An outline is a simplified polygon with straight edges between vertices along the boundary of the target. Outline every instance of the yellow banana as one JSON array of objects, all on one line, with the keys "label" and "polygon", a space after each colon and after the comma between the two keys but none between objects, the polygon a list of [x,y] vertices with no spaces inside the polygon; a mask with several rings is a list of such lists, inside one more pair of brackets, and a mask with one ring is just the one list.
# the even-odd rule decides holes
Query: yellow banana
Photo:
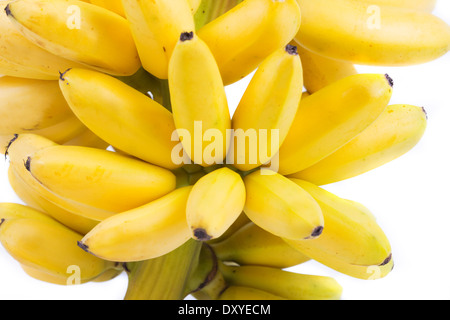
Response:
[{"label": "yellow banana", "polygon": [[106,149],[111,145],[100,138],[87,128],[84,131],[75,137],[63,143],[63,145],[78,146],[91,147],[101,149]]},{"label": "yellow banana", "polygon": [[152,259],[166,254],[179,247],[191,238],[191,233],[186,220],[186,203],[192,187],[186,186],[175,190],[165,196],[140,207],[115,215],[101,222],[84,237],[79,244],[81,248],[105,260],[128,262]]},{"label": "yellow banana", "polygon": [[393,66],[415,65],[433,60],[445,54],[450,48],[450,26],[438,17],[428,12],[409,10],[388,6],[381,7],[371,2],[340,0],[331,1],[325,0],[298,0],[303,17],[301,28],[295,38],[301,45],[315,53],[331,58],[349,61],[358,64]]},{"label": "yellow banana", "polygon": [[162,0],[150,1],[128,0],[123,0],[124,9],[132,31],[142,64],[143,68],[150,73],[161,79],[167,79],[169,62],[174,48],[177,43],[181,33],[195,30],[194,20],[190,5],[187,0],[174,0],[170,1]]},{"label": "yellow banana", "polygon": [[358,74],[339,80],[302,100],[291,128],[279,152],[279,172],[284,175],[295,173],[314,164],[338,149],[359,134],[377,118],[387,106],[392,94],[392,81],[387,75],[375,74]]},{"label": "yellow banana", "polygon": [[[289,244],[307,256],[327,266],[347,275],[364,279],[369,278],[372,274],[368,271],[388,265],[392,262],[392,255],[390,243],[385,234],[372,215],[361,209],[362,205],[356,205],[352,202],[341,198],[311,183],[297,179],[290,179],[295,183],[311,194],[321,207],[325,222],[325,226],[322,234],[319,238],[306,241],[300,241],[284,240]],[[391,264],[384,273],[384,277],[392,268]],[[356,275],[353,270],[357,270]]]},{"label": "yellow banana", "polygon": [[37,151],[28,157],[27,162],[28,168],[31,173],[40,183],[60,196],[113,212],[122,212],[143,205],[164,195],[175,189],[176,183],[175,175],[170,171],[133,158],[126,157],[111,151],[79,146],[54,146]]},{"label": "yellow banana", "polygon": [[[301,97],[303,86],[302,65],[295,46],[289,45],[277,50],[264,60],[253,76],[240,101],[232,118],[233,138],[228,156],[235,167],[242,171],[248,171],[268,162],[278,151],[286,136],[295,117]],[[247,134],[249,135],[249,142],[245,143]]]},{"label": "yellow banana", "polygon": [[241,228],[251,221],[244,212],[241,212],[241,213],[238,217],[228,229],[219,237],[215,239],[208,240],[208,244],[212,244],[217,243],[223,241],[228,238],[236,232]]},{"label": "yellow banana", "polygon": [[84,2],[89,2],[93,4],[107,9],[120,15],[124,18],[126,16],[122,2],[122,0],[90,0]]},{"label": "yellow banana", "polygon": [[[177,145],[179,141],[172,141],[172,135],[176,130],[172,114],[164,107],[138,91],[111,76],[86,69],[70,69],[64,73],[60,81],[60,88],[69,105],[77,117],[94,133],[99,137],[110,144],[127,153],[150,163],[169,169],[181,168],[181,164],[175,164],[172,159],[172,151]],[[98,120],[98,114],[102,114],[102,121]],[[93,95],[97,98],[92,99]]]},{"label": "yellow banana", "polygon": [[288,300],[285,298],[283,298],[265,291],[249,287],[239,286],[233,286],[228,287],[222,292],[218,298],[218,300],[243,300],[247,301],[252,300]]},{"label": "yellow banana", "polygon": [[188,0],[189,5],[191,9],[191,13],[194,15],[200,6],[200,5],[202,1],[203,0]]},{"label": "yellow banana", "polygon": [[317,185],[323,185],[351,178],[376,168],[403,155],[414,147],[421,139],[426,129],[427,123],[427,117],[423,109],[419,107],[408,105],[392,105],[387,107],[380,117],[376,120],[366,129],[362,133],[338,150],[309,168],[294,174],[290,175],[290,177],[309,181]]},{"label": "yellow banana", "polygon": [[238,218],[242,212],[246,199],[246,193],[245,186],[240,175],[231,169],[225,167],[216,170],[200,178],[194,185],[188,199],[187,204],[186,213],[187,221],[192,233],[192,237],[197,240],[206,241],[217,238],[223,235],[228,229]]},{"label": "yellow banana", "polygon": [[198,34],[207,44],[213,53],[219,67],[225,85],[231,84],[243,78],[252,72],[268,55],[289,43],[297,32],[300,26],[301,15],[297,3],[293,0],[280,1],[274,0],[245,0],[230,10],[199,29]]},{"label": "yellow banana", "polygon": [[371,5],[388,6],[392,6],[401,8],[410,9],[428,12],[432,12],[434,10],[437,0],[352,0],[350,1],[367,3]]},{"label": "yellow banana", "polygon": [[235,232],[228,238],[220,242],[210,244],[219,259],[223,261],[234,262],[240,265],[257,265],[278,268],[289,268],[310,260],[310,258],[290,246],[281,238],[270,233],[259,227],[255,223],[250,222]]},{"label": "yellow banana", "polygon": [[257,225],[267,231],[277,236],[292,239],[312,239],[320,236],[323,228],[323,217],[320,207],[317,203],[307,192],[284,176],[274,172],[268,172],[269,170],[263,168],[245,176],[244,180],[247,196],[244,211],[249,218]]},{"label": "yellow banana", "polygon": [[259,290],[290,300],[338,300],[341,298],[342,288],[336,280],[329,277],[296,273],[275,268],[259,266],[229,266],[219,262],[219,269],[230,286],[239,286],[250,287]]},{"label": "yellow banana", "polygon": [[[227,154],[229,141],[229,130],[231,126],[230,112],[228,108],[227,98],[218,67],[212,54],[205,42],[193,32],[182,33],[173,53],[169,65],[169,84],[173,115],[178,134],[185,152],[194,163],[206,166],[222,163]],[[204,141],[215,141],[209,144]]]},{"label": "yellow banana", "polygon": [[[59,280],[59,284],[76,284],[88,282],[114,267],[114,263],[99,259],[81,250],[77,245],[82,236],[44,214],[40,217],[35,217],[39,212],[21,205],[17,204],[13,210],[18,211],[24,210],[23,217],[17,217],[15,212],[11,216],[11,203],[6,206],[0,206],[0,241],[9,254],[22,265],[35,269],[42,273],[46,273],[56,281]],[[35,211],[31,216],[29,211]]]},{"label": "yellow banana", "polygon": [[[126,19],[104,8],[78,0],[18,0],[8,4],[5,10],[8,16],[18,30],[28,39],[51,53],[101,71],[115,75],[132,75],[139,69],[141,65],[128,23]],[[58,70],[62,72],[67,69]],[[111,34],[115,36],[107,36]]]},{"label": "yellow banana", "polygon": [[0,129],[0,135],[17,134],[44,128],[54,125],[64,120],[73,114],[61,93],[57,81],[48,81],[5,76],[0,78],[0,95],[2,99],[0,102],[0,118],[2,122]]},{"label": "yellow banana", "polygon": [[[39,71],[29,67],[17,64],[6,59],[0,56],[0,74],[2,75],[15,77],[32,79],[45,80],[52,80],[57,78],[57,75],[52,76]],[[0,8],[1,11],[1,5]],[[1,17],[0,20],[1,23]],[[0,27],[1,29],[1,24]]]}]

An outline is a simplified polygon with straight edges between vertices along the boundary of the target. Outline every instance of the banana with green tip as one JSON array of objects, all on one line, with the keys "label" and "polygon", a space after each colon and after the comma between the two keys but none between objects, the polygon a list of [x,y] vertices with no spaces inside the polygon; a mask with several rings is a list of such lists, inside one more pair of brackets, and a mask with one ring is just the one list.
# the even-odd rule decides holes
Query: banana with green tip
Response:
[{"label": "banana with green tip", "polygon": [[420,140],[424,134],[427,126],[427,117],[423,108],[410,105],[392,105],[387,107],[385,111],[371,125],[355,138],[332,154],[310,167],[289,176],[290,177],[309,181],[317,185],[324,185],[340,181],[351,178],[374,169],[399,157],[413,148]]},{"label": "banana with green tip", "polygon": [[296,116],[285,140],[281,147],[277,156],[279,160],[279,172],[284,175],[292,174],[311,166],[343,146],[359,134],[378,118],[386,108],[391,98],[393,82],[389,76],[380,74],[357,74],[345,78],[331,84],[306,98],[301,100]]},{"label": "banana with green tip", "polygon": [[225,167],[216,170],[202,177],[194,184],[189,196],[186,209],[186,218],[194,239],[201,241],[206,241],[217,238],[223,235],[228,229],[238,218],[241,214],[246,200],[246,192],[244,183],[240,175],[232,170]]},{"label": "banana with green tip", "polygon": [[[97,70],[114,75],[131,75],[138,71],[141,65],[128,22],[126,19],[104,8],[78,0],[20,0],[8,3],[5,11],[16,28],[30,41],[48,51],[59,56]],[[113,33],[114,37],[106,36]],[[58,70],[62,72],[67,69]]]}]

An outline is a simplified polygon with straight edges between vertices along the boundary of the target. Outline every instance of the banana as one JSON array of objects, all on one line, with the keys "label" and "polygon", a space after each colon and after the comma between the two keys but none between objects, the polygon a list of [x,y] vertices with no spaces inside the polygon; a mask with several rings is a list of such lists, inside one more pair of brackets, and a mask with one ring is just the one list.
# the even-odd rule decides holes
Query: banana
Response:
[{"label": "banana", "polygon": [[199,8],[202,1],[203,0],[188,0],[189,6],[190,6],[192,15],[194,15],[197,11]]},{"label": "banana", "polygon": [[380,117],[376,120],[358,136],[332,154],[310,167],[289,176],[290,177],[309,181],[317,185],[324,185],[351,178],[374,169],[397,158],[411,150],[420,140],[424,134],[427,126],[427,117],[423,108],[409,105],[392,105],[387,107]]},{"label": "banana", "polygon": [[84,131],[75,137],[63,143],[63,145],[78,146],[91,147],[101,149],[107,149],[110,145],[106,142],[104,141],[87,128]]},{"label": "banana", "polygon": [[177,43],[181,33],[195,30],[194,20],[191,6],[187,0],[174,0],[170,1],[162,0],[151,1],[123,0],[124,9],[132,31],[142,64],[143,68],[155,76],[161,79],[167,79],[169,62],[174,48]]},{"label": "banana", "polygon": [[[20,65],[16,63],[10,61],[0,56],[0,74],[2,75],[15,77],[22,78],[32,79],[45,80],[49,80],[56,79],[56,75],[52,76],[25,66]],[[0,20],[1,23],[1,17]]]},{"label": "banana", "polygon": [[352,202],[341,198],[311,183],[297,179],[290,179],[295,183],[311,194],[321,207],[325,222],[325,226],[322,234],[319,238],[306,241],[294,241],[286,239],[284,240],[302,253],[319,262],[344,274],[358,278],[367,279],[371,277],[371,270],[378,270],[380,276],[385,276],[392,268],[393,262],[391,248],[389,241],[385,234],[372,215],[366,213],[367,209],[361,209],[362,205],[356,205]]},{"label": "banana", "polygon": [[[381,7],[371,2],[342,0],[331,1],[325,0],[298,0],[303,18],[301,27],[295,38],[301,45],[313,52],[330,58],[348,61],[357,64],[369,65],[396,66],[414,65],[428,62],[443,56],[450,48],[450,26],[438,17],[431,13],[388,6]],[[327,21],[326,25],[322,21]]]},{"label": "banana", "polygon": [[124,9],[122,2],[122,0],[88,0],[90,1],[85,1],[101,7],[105,8],[122,16],[122,17],[126,17]]},{"label": "banana", "polygon": [[208,240],[208,244],[212,244],[216,243],[221,242],[228,238],[236,232],[241,228],[251,221],[244,212],[241,212],[241,213],[238,217],[228,229],[219,237],[215,239]]},{"label": "banana", "polygon": [[0,96],[2,96],[0,103],[0,118],[2,122],[0,129],[0,135],[16,134],[45,128],[56,124],[64,120],[73,114],[61,93],[57,81],[48,81],[4,76],[0,78]]},{"label": "banana", "polygon": [[265,291],[249,287],[239,286],[229,286],[222,292],[218,298],[218,300],[247,300],[245,301],[254,300],[288,300],[285,298],[283,298]]},{"label": "banana", "polygon": [[387,106],[392,95],[392,79],[386,75],[376,74],[357,74],[340,80],[301,100],[296,116],[286,138],[277,155],[279,162],[279,172],[284,175],[292,174],[313,165],[341,147],[359,134],[374,121],[375,121]]},{"label": "banana", "polygon": [[109,211],[119,213],[145,204],[163,196],[175,189],[176,183],[175,175],[170,171],[133,158],[126,157],[111,151],[79,146],[63,146],[59,145],[40,150],[30,155],[27,159],[28,170],[40,183],[57,195]]},{"label": "banana", "polygon": [[432,12],[436,5],[437,0],[352,0],[350,1],[358,2],[367,3],[371,5],[386,6],[391,6],[408,9],[423,11],[428,12]]},{"label": "banana", "polygon": [[250,222],[235,232],[228,238],[220,242],[210,244],[219,259],[223,261],[236,263],[240,265],[257,265],[278,268],[289,268],[310,260],[310,258],[306,256],[286,243],[283,239],[270,233],[259,227],[255,223]]},{"label": "banana", "polygon": [[[206,166],[223,163],[228,151],[231,122],[226,93],[217,64],[210,50],[203,40],[192,31],[181,34],[180,39],[174,49],[169,65],[169,85],[173,116],[180,140],[186,154],[194,163]],[[204,141],[215,141],[209,144]]]},{"label": "banana", "polygon": [[[138,91],[111,76],[98,72],[85,69],[70,69],[63,74],[60,80],[60,88],[66,100],[76,116],[94,133],[103,140],[124,152],[148,162],[169,169],[181,168],[181,164],[175,164],[172,158],[172,151],[180,141],[172,141],[172,135],[176,130],[172,114],[164,107]],[[102,114],[102,121],[97,117]]]},{"label": "banana", "polygon": [[276,0],[247,0],[240,3],[230,10],[199,29],[197,35],[205,41],[213,53],[218,65],[225,85],[234,83],[248,75],[271,53],[288,44],[299,30],[301,18],[300,10],[295,0],[280,1]]},{"label": "banana", "polygon": [[330,277],[325,276],[309,275],[296,273],[275,268],[259,266],[229,266],[219,262],[219,269],[230,286],[241,286],[253,288],[257,290],[261,290],[270,294],[290,300],[338,300],[341,298],[342,288],[336,280]]},{"label": "banana", "polygon": [[[117,76],[131,75],[137,72],[141,65],[128,22],[125,18],[101,7],[81,1],[75,0],[18,0],[8,4],[5,9],[7,15],[19,31],[31,42],[54,54],[94,69]],[[68,68],[58,70],[62,72]],[[115,36],[107,36],[111,34]]]},{"label": "banana", "polygon": [[[99,276],[104,272],[114,267],[115,263],[110,262],[99,259],[81,250],[77,245],[82,236],[44,214],[40,217],[35,217],[39,212],[21,205],[15,205],[11,215],[11,203],[4,206],[0,204],[0,241],[8,253],[16,260],[29,269],[34,269],[41,273],[47,273],[56,283],[65,284],[86,283]],[[26,211],[18,214],[22,216],[17,218],[17,212]]]},{"label": "banana", "polygon": [[186,218],[194,239],[201,241],[206,241],[217,238],[223,235],[228,229],[238,218],[241,214],[246,200],[246,192],[244,183],[240,175],[227,167],[216,170],[202,177],[194,184],[189,196],[186,209]]},{"label": "banana", "polygon": [[265,172],[269,169],[263,169],[254,172],[245,176],[244,180],[247,196],[244,211],[250,220],[263,229],[277,236],[292,239],[312,239],[320,236],[323,229],[324,222],[320,206],[307,192],[284,176],[274,172]]},{"label": "banana", "polygon": [[7,135],[0,135],[0,153],[6,156],[7,154],[7,150],[12,140],[14,140],[17,135],[18,134],[11,134]]},{"label": "banana", "polygon": [[192,186],[179,188],[164,196],[143,206],[115,215],[101,222],[78,242],[80,247],[96,256],[106,260],[127,262],[147,260],[162,256],[179,247],[191,238],[191,232],[186,220],[186,204]]},{"label": "banana", "polygon": [[[232,118],[232,126],[234,135],[226,163],[230,163],[228,159],[232,160],[233,165],[241,171],[249,171],[266,163],[277,153],[287,134],[296,114],[301,97],[303,85],[302,66],[296,46],[289,45],[277,50],[264,60],[253,76],[243,95]],[[249,143],[245,143],[246,134],[253,135],[253,139],[249,137]]]}]

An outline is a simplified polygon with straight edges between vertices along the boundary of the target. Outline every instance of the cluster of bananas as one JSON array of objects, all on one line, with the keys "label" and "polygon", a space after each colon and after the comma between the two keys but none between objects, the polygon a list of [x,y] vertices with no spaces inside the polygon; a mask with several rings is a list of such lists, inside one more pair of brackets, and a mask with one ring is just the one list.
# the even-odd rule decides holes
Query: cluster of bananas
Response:
[{"label": "cluster of bananas", "polygon": [[[386,74],[358,74],[355,64],[391,66],[421,64],[444,55],[450,48],[450,26],[432,14],[434,0],[220,0],[92,1],[70,0],[1,0],[0,29],[0,85],[1,143],[9,160],[8,176],[11,186],[24,203],[0,203],[0,242],[30,276],[40,280],[63,285],[109,280],[126,271],[130,279],[125,299],[183,299],[191,293],[196,299],[256,299],[260,300],[339,299],[343,288],[331,277],[293,273],[285,269],[312,259],[344,274],[359,279],[380,279],[394,267],[390,243],[371,212],[363,205],[328,192],[321,186],[357,176],[403,155],[419,142],[428,122],[423,108],[410,105],[389,105],[394,81]],[[224,88],[255,72],[232,116]]]}]

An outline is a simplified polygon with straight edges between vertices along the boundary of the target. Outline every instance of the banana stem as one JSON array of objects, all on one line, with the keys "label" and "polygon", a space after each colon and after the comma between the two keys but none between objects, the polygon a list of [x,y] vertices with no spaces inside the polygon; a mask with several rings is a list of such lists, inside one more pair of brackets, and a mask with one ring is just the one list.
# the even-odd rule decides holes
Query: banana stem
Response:
[{"label": "banana stem", "polygon": [[245,0],[202,0],[202,1],[194,17],[195,21],[196,30],[198,30],[202,27],[208,23],[231,9],[238,4]]},{"label": "banana stem", "polygon": [[171,252],[161,257],[136,263],[129,272],[129,282],[126,294],[124,300],[182,300],[185,298],[186,287],[189,277],[197,265],[201,247],[201,242],[191,239],[183,245]]}]

